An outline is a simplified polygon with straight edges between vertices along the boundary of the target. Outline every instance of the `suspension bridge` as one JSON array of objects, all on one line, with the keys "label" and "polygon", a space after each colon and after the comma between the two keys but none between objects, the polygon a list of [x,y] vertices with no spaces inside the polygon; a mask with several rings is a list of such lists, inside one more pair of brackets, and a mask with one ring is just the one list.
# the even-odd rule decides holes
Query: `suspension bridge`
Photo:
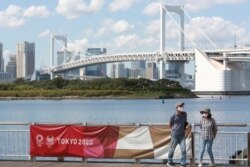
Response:
[{"label": "suspension bridge", "polygon": [[[70,62],[66,62],[66,56],[68,51],[67,44],[69,40],[67,36],[51,34],[50,43],[50,67],[46,68],[41,68],[39,71],[40,75],[50,75],[51,80],[59,73],[65,73],[71,70],[78,69],[86,67],[93,65],[111,63],[121,62],[142,61],[151,61],[159,63],[159,78],[161,79],[166,78],[166,68],[165,64],[168,63],[168,68],[174,70],[178,71],[181,75],[179,76],[183,77],[184,72],[184,66],[185,62],[193,61],[196,59],[197,53],[195,49],[205,54],[208,59],[214,60],[218,62],[222,62],[225,70],[229,62],[245,62],[250,60],[250,49],[219,49],[216,45],[203,31],[197,24],[194,24],[208,41],[216,49],[212,50],[204,50],[200,49],[197,45],[188,35],[184,30],[184,16],[188,17],[191,21],[190,15],[185,10],[183,6],[169,6],[161,4],[159,9],[160,13],[160,48],[158,52],[119,53],[107,53],[100,55],[93,55],[89,53],[87,57],[86,54],[82,55],[79,53],[74,53],[74,56]],[[179,30],[179,51],[170,51],[166,50],[165,46],[166,36],[166,17],[167,15]],[[64,59],[63,63],[58,65],[55,63],[54,46],[55,41],[61,41],[64,43],[63,48],[64,55]],[[184,44],[185,40],[184,38],[191,43],[194,49],[190,51],[184,50],[185,46]],[[171,13],[179,14],[179,23],[174,19]]]}]

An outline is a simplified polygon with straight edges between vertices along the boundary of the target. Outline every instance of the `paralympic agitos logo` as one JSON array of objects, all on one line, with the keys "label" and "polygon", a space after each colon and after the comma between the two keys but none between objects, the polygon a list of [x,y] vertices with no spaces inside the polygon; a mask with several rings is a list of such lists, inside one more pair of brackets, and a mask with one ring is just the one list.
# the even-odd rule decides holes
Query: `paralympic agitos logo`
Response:
[{"label": "paralympic agitos logo", "polygon": [[42,147],[45,143],[48,147],[49,148],[50,148],[54,145],[55,141],[54,136],[50,135],[46,136],[46,138],[44,138],[44,136],[40,134],[36,135],[36,143],[38,147]]}]

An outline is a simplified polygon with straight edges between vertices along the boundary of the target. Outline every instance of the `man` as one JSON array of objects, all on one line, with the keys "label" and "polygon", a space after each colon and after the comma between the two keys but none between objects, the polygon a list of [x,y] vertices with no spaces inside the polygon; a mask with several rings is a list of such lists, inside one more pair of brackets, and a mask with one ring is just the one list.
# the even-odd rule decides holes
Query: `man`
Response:
[{"label": "man", "polygon": [[170,150],[168,156],[168,161],[167,165],[170,167],[174,167],[173,158],[175,149],[178,144],[180,145],[181,153],[181,166],[179,167],[186,167],[186,152],[185,131],[187,123],[187,114],[188,113],[184,112],[184,103],[182,102],[177,102],[176,105],[176,112],[172,117],[171,115],[169,126],[170,124],[171,132],[171,145]]}]

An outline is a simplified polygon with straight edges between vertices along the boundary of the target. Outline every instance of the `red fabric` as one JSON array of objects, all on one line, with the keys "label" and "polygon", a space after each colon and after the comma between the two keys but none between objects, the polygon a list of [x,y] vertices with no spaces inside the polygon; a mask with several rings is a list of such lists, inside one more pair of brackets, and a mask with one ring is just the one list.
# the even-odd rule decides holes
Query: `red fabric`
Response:
[{"label": "red fabric", "polygon": [[30,156],[71,156],[89,158],[112,158],[114,154],[119,136],[119,127],[109,126],[85,126],[67,125],[63,126],[59,125],[30,125]]}]

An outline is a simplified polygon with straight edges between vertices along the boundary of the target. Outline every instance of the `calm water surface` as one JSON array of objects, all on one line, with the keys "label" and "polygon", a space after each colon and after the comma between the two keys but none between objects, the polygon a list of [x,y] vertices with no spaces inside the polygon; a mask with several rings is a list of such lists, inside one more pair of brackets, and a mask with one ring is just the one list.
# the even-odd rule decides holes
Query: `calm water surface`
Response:
[{"label": "calm water surface", "polygon": [[188,121],[191,123],[198,123],[200,118],[199,110],[205,107],[210,107],[214,116],[219,123],[250,123],[250,96],[235,96],[233,97],[224,97],[221,101],[218,96],[214,98],[208,97],[209,98],[186,99],[167,99],[163,105],[161,100],[12,100],[0,101],[0,122],[58,122],[63,123],[76,122],[85,123],[83,122],[102,123],[132,123],[136,122],[145,123],[164,123],[168,122],[169,118],[175,111],[175,104],[177,101],[181,101],[185,102],[185,109],[188,114]]}]

